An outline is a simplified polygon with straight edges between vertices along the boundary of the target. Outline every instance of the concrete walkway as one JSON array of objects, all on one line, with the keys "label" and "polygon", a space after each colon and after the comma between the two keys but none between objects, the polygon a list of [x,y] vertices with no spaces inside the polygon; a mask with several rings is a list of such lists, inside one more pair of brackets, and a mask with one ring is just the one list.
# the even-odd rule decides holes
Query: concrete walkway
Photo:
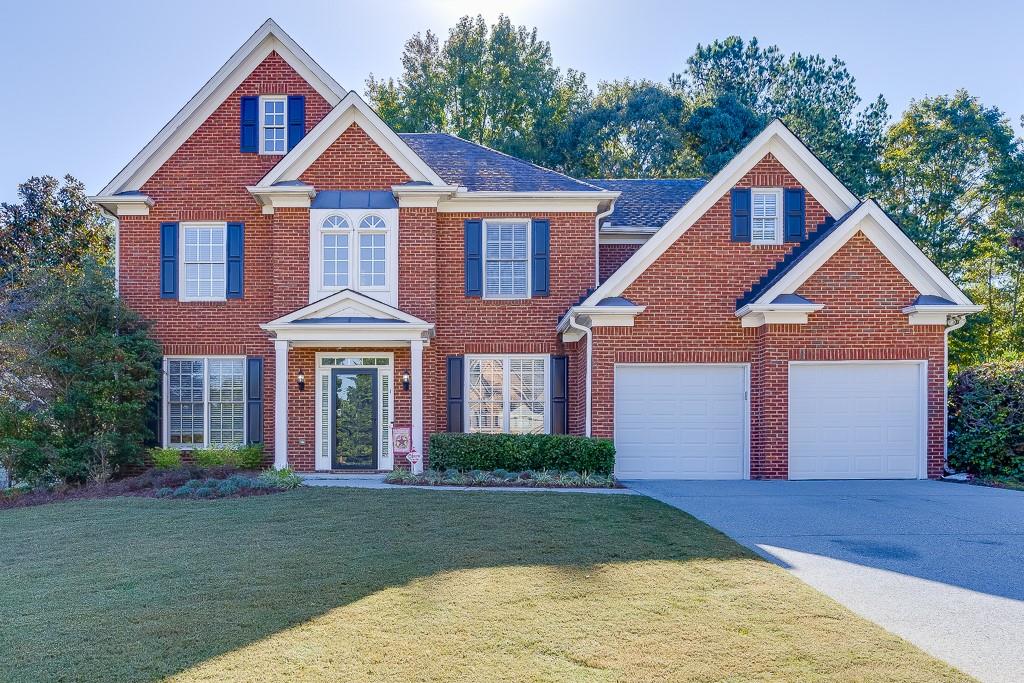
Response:
[{"label": "concrete walkway", "polygon": [[985,682],[1024,682],[1024,492],[932,481],[777,482],[773,481],[696,482],[692,481],[626,482],[632,489],[684,510],[758,552],[856,612]]},{"label": "concrete walkway", "polygon": [[354,474],[350,475],[318,474],[300,475],[306,486],[359,488],[372,489],[407,489],[412,490],[490,492],[532,492],[637,495],[634,491],[628,488],[555,488],[533,487],[467,486],[420,486],[385,483],[383,474]]}]

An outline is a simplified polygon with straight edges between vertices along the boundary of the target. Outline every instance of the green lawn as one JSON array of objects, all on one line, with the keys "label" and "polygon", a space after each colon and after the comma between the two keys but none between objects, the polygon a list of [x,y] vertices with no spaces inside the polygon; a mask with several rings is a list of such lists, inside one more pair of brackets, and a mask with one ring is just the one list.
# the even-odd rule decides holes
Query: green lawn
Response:
[{"label": "green lawn", "polygon": [[171,676],[182,681],[570,680],[575,681],[746,680],[947,681],[966,677],[843,608],[688,515],[640,496],[390,490],[303,489],[283,494],[218,501],[182,501],[126,498],[58,504],[0,512],[0,681],[146,681]]}]

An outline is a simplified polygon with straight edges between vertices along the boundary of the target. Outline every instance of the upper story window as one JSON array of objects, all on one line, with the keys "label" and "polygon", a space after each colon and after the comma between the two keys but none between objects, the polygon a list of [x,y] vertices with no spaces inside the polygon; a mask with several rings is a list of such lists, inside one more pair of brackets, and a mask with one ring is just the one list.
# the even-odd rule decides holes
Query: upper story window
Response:
[{"label": "upper story window", "polygon": [[488,298],[528,298],[530,294],[529,271],[529,246],[530,220],[518,220],[484,221],[484,282],[483,297]]},{"label": "upper story window", "polygon": [[751,244],[778,244],[782,242],[781,218],[782,212],[782,189],[752,189],[751,194]]},{"label": "upper story window", "polygon": [[349,278],[349,254],[350,224],[345,216],[337,215],[330,215],[322,222],[321,245],[322,269],[322,285],[326,288],[343,288],[348,286]]},{"label": "upper story window", "polygon": [[359,226],[359,267],[360,287],[373,288],[381,288],[386,287],[386,264],[387,260],[386,241],[386,223],[380,216],[372,214],[361,219]]},{"label": "upper story window", "polygon": [[183,259],[181,271],[182,285],[181,290],[182,294],[181,299],[187,301],[222,300],[226,299],[226,225],[222,223],[183,224],[181,234]]},{"label": "upper story window", "polygon": [[260,96],[260,145],[262,154],[285,154],[287,150],[287,132],[286,128],[287,116],[287,96]]}]

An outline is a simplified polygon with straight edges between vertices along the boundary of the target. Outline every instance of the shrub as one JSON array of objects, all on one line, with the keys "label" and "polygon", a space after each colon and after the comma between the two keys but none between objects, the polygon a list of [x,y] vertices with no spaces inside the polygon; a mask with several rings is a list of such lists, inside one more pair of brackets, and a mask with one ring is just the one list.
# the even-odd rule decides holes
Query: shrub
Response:
[{"label": "shrub", "polygon": [[260,476],[260,480],[276,488],[287,489],[294,489],[300,487],[303,483],[303,479],[289,468],[283,468],[279,470],[270,469],[263,472]]},{"label": "shrub", "polygon": [[962,370],[954,378],[950,392],[949,435],[949,463],[952,467],[983,476],[1003,476],[1024,480],[1024,360],[990,362]]},{"label": "shrub", "polygon": [[202,467],[212,468],[223,466],[231,466],[247,470],[255,470],[261,468],[263,457],[263,444],[251,444],[242,446],[198,449],[192,452],[192,457],[196,464]]},{"label": "shrub", "polygon": [[437,433],[430,436],[430,457],[433,467],[440,469],[454,468],[461,471],[502,469],[507,471],[544,470],[591,472],[610,474],[614,466],[614,445],[610,439],[565,435],[533,435]]},{"label": "shrub", "polygon": [[180,449],[170,448],[154,448],[150,450],[150,455],[155,467],[162,470],[169,470],[181,467],[182,461],[182,455]]}]

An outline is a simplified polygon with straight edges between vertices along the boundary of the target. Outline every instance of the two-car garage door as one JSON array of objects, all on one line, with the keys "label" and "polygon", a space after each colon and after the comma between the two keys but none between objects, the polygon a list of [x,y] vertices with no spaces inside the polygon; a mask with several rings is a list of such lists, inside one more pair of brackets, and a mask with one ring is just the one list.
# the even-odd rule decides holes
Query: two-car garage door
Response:
[{"label": "two-car garage door", "polygon": [[[789,367],[789,475],[790,479],[916,478],[923,475],[924,428],[926,416],[924,364],[908,362],[843,362],[793,363]],[[616,474],[623,479],[740,479],[749,475],[748,366],[723,364],[665,365],[617,365],[615,371],[615,412]]]}]

